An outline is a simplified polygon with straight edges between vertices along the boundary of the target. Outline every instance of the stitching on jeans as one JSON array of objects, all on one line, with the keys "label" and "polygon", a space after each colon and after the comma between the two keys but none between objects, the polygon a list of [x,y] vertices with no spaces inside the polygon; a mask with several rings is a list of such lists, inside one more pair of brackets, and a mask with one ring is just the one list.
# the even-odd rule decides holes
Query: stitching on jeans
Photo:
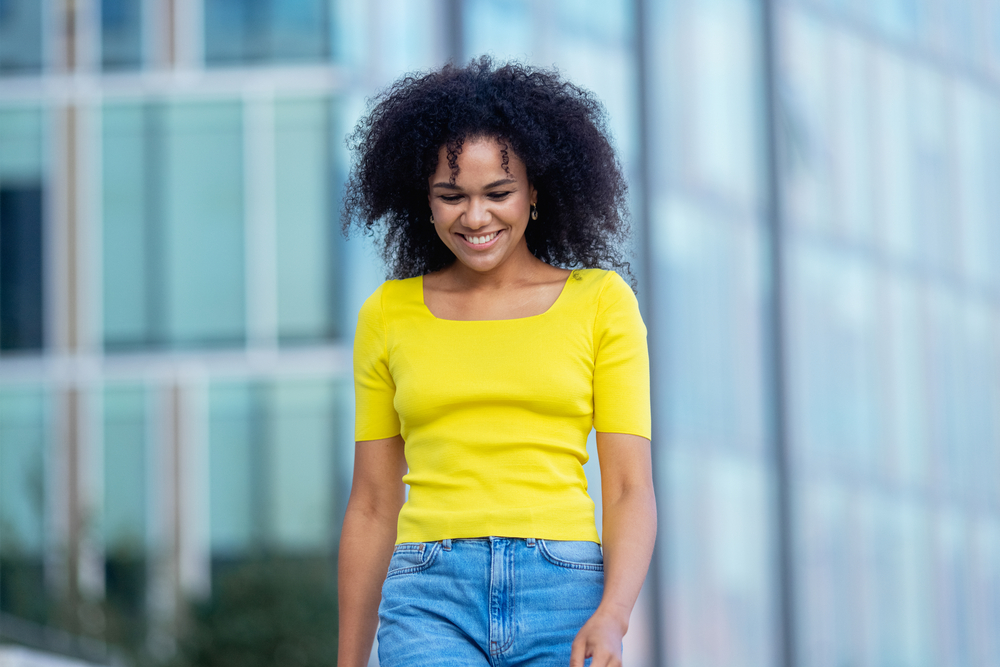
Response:
[{"label": "stitching on jeans", "polygon": [[604,571],[603,563],[599,564],[593,563],[582,563],[564,560],[557,557],[549,551],[545,540],[538,540],[537,543],[543,556],[551,563],[559,567],[570,569],[590,571]]},{"label": "stitching on jeans", "polygon": [[[408,553],[421,552],[425,554],[424,560],[418,565],[399,568],[387,571],[386,579],[400,575],[416,573],[425,570],[432,564],[440,550],[440,541],[432,545],[430,549],[404,549],[400,553]],[[421,543],[421,547],[425,546]]]},{"label": "stitching on jeans", "polygon": [[508,640],[500,649],[500,654],[510,649],[514,641],[515,621],[516,588],[515,583],[515,562],[514,555],[516,551],[517,544],[511,540],[510,547],[509,572],[510,572],[509,609],[510,609],[509,616]]}]

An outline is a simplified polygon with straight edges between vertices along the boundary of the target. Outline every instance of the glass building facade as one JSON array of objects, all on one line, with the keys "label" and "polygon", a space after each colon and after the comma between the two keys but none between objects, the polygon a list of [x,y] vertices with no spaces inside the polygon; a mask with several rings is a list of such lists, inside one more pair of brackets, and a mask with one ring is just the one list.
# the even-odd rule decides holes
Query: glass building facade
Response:
[{"label": "glass building facade", "polygon": [[[992,0],[489,0],[0,0],[0,642],[44,638],[48,627],[162,660],[190,650],[192,636],[231,591],[267,571],[284,585],[297,575],[331,596],[339,525],[349,489],[353,450],[351,346],[356,311],[384,275],[368,243],[339,235],[340,192],[350,163],[343,141],[372,94],[402,74],[485,53],[557,68],[602,99],[632,191],[634,262],[653,364],[654,462],[660,514],[657,552],[625,642],[625,664],[688,667],[1000,666],[1000,262],[1000,6]],[[599,507],[597,458],[586,468]],[[297,662],[278,644],[275,664]]]}]

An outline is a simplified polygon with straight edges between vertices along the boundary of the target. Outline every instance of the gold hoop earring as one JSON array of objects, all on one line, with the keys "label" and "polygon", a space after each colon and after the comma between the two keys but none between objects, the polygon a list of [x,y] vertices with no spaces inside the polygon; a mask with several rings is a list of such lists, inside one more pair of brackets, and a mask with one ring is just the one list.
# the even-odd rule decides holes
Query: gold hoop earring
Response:
[{"label": "gold hoop earring", "polygon": [[531,206],[531,219],[533,220],[537,220],[538,218],[538,212],[536,207],[534,203]]}]

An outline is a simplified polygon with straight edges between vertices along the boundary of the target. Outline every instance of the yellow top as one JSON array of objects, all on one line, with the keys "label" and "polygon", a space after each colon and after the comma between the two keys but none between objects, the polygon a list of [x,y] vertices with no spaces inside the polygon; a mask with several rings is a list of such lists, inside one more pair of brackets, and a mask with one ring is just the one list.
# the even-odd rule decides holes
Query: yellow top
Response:
[{"label": "yellow top", "polygon": [[363,441],[403,435],[408,472],[402,479],[411,488],[398,518],[397,543],[487,536],[528,537],[599,542],[583,466],[588,459],[586,441],[591,429],[650,437],[649,369],[645,327],[632,291],[616,273],[597,269],[573,270],[556,302],[541,315],[508,320],[464,321],[438,319],[424,305],[422,277],[384,282],[361,307],[354,346],[354,368],[356,399],[356,440]]}]

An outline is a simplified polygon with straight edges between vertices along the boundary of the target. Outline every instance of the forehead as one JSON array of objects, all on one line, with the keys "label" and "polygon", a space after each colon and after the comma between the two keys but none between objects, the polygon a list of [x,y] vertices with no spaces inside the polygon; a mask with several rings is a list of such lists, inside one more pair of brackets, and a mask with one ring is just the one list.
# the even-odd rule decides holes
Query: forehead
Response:
[{"label": "forehead", "polygon": [[440,146],[437,167],[433,176],[434,180],[450,180],[455,183],[486,178],[492,181],[501,178],[519,180],[526,177],[526,170],[522,161],[509,146],[491,137],[467,138],[453,159],[457,174],[453,169],[449,158],[447,145]]}]

